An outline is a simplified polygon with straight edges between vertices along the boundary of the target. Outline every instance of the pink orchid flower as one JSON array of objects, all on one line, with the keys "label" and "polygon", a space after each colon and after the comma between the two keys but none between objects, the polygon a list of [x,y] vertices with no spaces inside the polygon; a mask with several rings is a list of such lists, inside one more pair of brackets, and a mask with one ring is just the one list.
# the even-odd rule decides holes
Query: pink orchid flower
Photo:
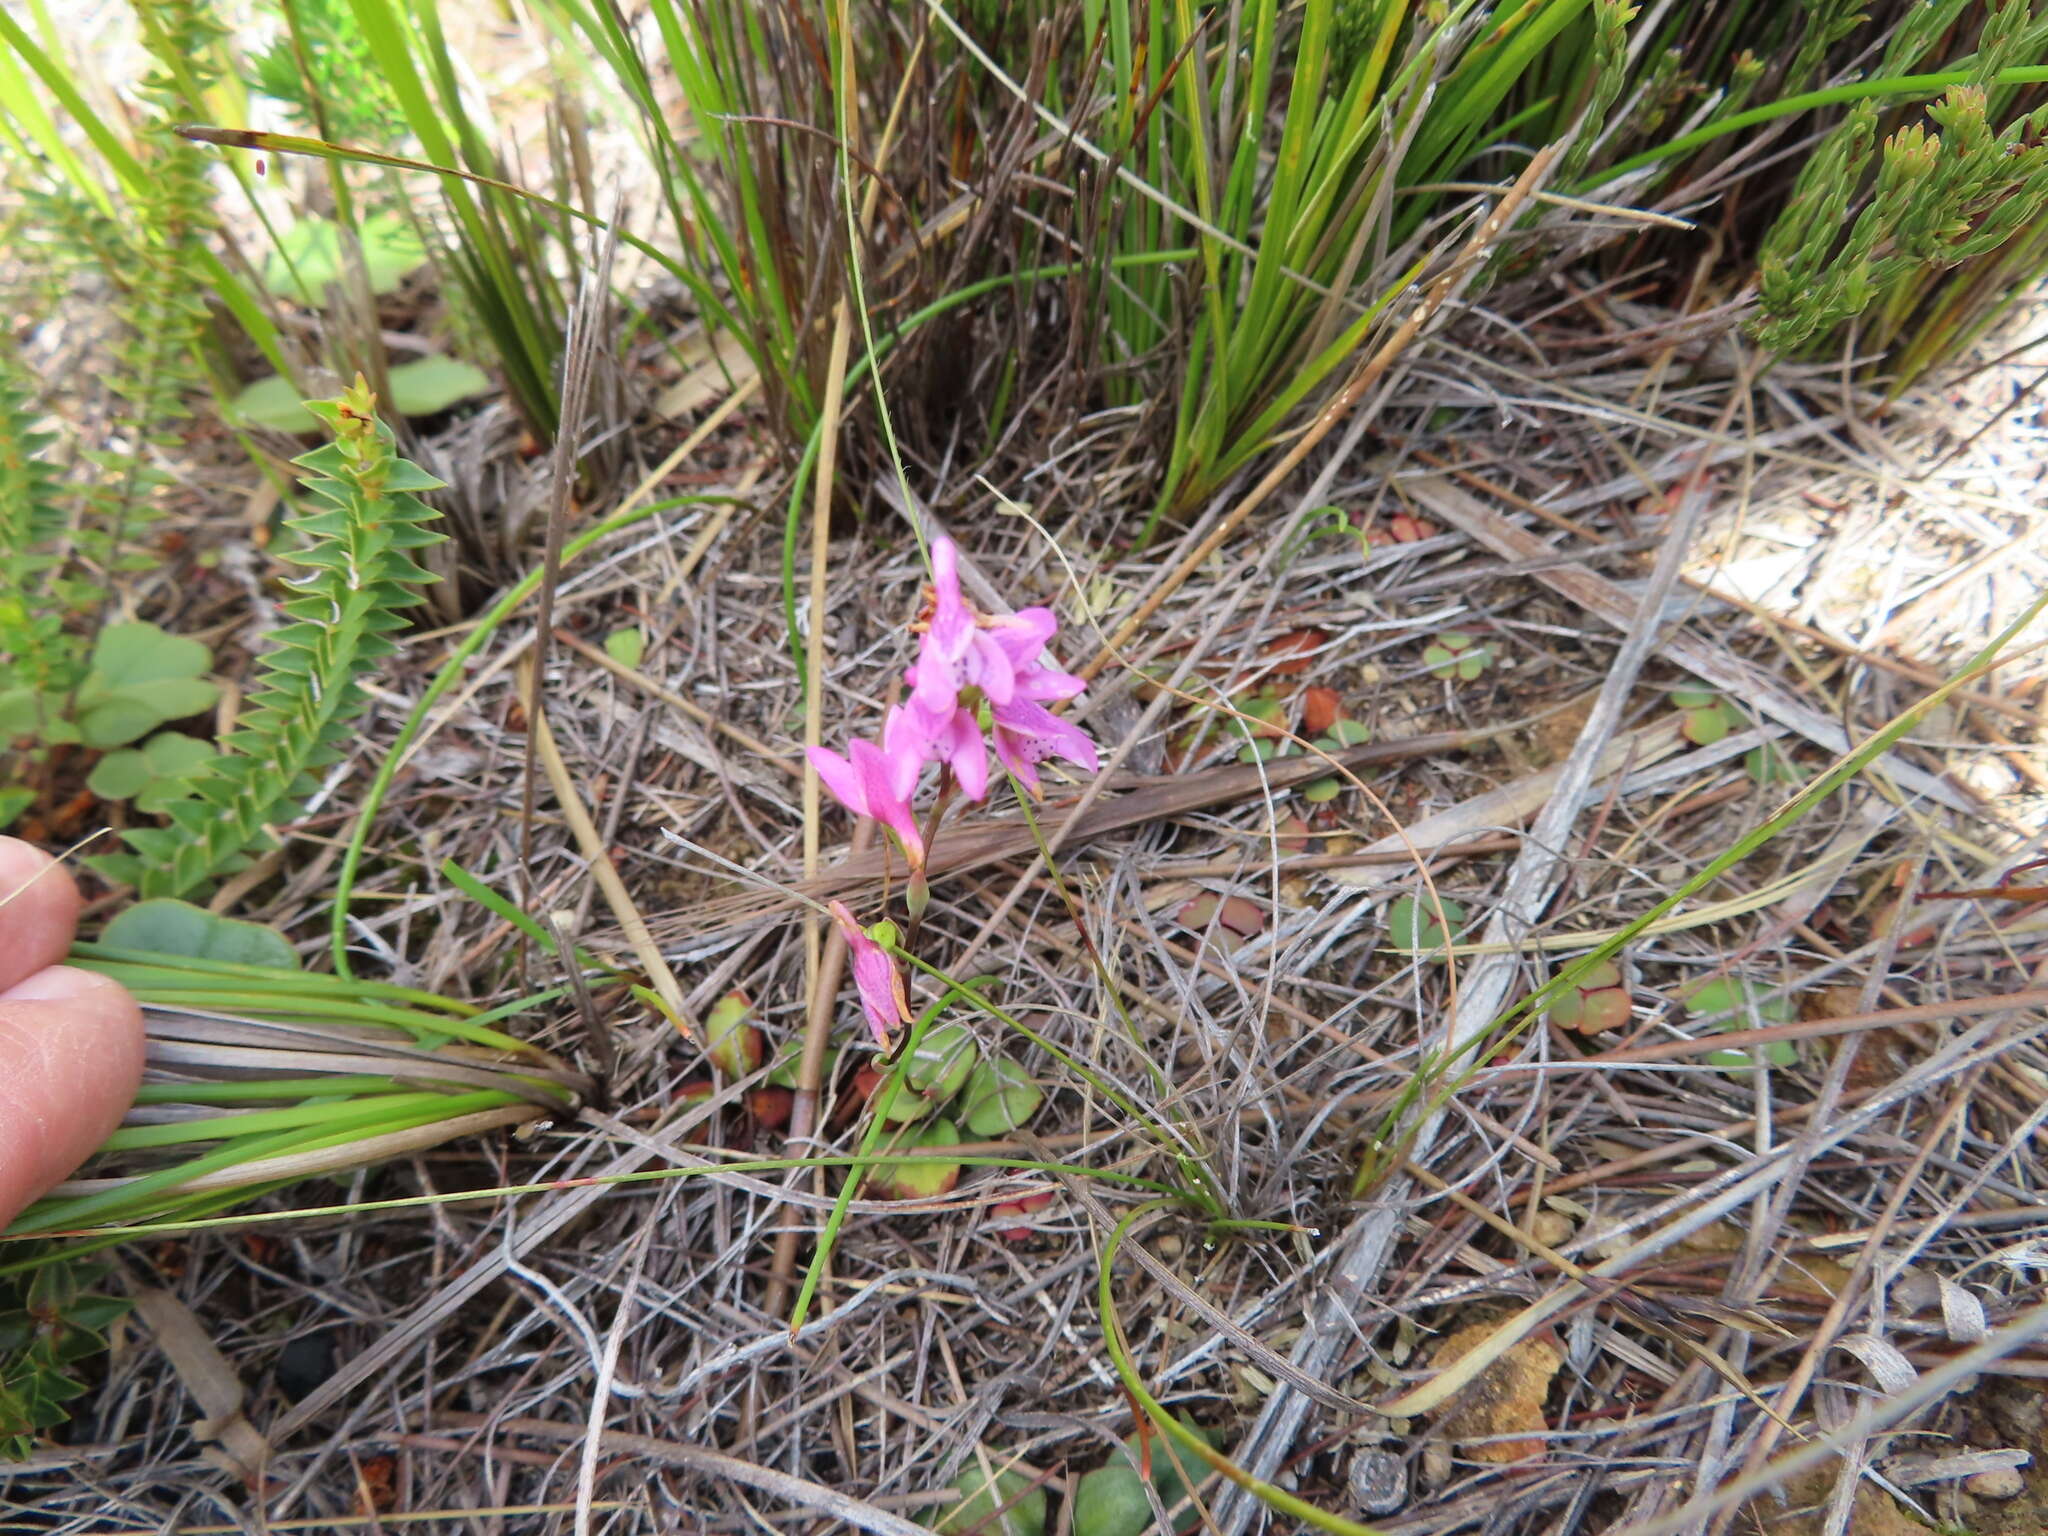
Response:
[{"label": "pink orchid flower", "polygon": [[986,747],[976,716],[966,708],[957,707],[941,717],[931,717],[914,699],[902,709],[923,742],[923,760],[941,762],[952,771],[957,786],[968,799],[979,802],[986,796],[989,778]]},{"label": "pink orchid flower", "polygon": [[853,972],[866,1020],[875,1040],[886,1050],[890,1045],[891,1032],[897,1025],[910,1023],[911,1017],[903,981],[890,954],[863,929],[843,903],[835,899],[827,905],[849,948]]},{"label": "pink orchid flower", "polygon": [[1055,716],[1036,702],[1018,698],[1006,706],[992,706],[992,741],[996,755],[1013,776],[1035,797],[1042,791],[1036,765],[1050,758],[1060,758],[1095,773],[1100,765],[1095,743],[1079,726]]},{"label": "pink orchid flower", "polygon": [[[808,752],[828,791],[856,814],[870,816],[892,829],[916,872],[924,867],[925,849],[910,803],[925,763],[942,763],[966,798],[981,802],[989,789],[988,745],[1032,795],[1040,792],[1037,764],[1054,756],[1096,770],[1096,746],[1083,730],[1052,715],[1043,705],[1073,699],[1085,691],[1084,679],[1060,670],[1044,653],[1058,626],[1052,610],[1039,605],[996,618],[978,612],[961,596],[957,546],[942,537],[932,544],[932,606],[921,637],[916,663],[904,674],[911,696],[886,716],[880,745],[854,740],[846,757],[819,747]],[[985,702],[992,724],[985,741],[980,712]]]},{"label": "pink orchid flower", "polygon": [[933,605],[916,664],[906,675],[916,702],[929,718],[942,718],[958,706],[958,694],[967,687],[976,687],[993,703],[1007,703],[1015,696],[1019,674],[1032,666],[1058,626],[1055,616],[1045,607],[1028,608],[1012,615],[994,618],[977,614],[962,597],[959,584],[957,548],[951,539],[939,538],[932,546]]},{"label": "pink orchid flower", "polygon": [[847,757],[820,746],[807,749],[807,756],[829,792],[856,814],[871,816],[894,832],[913,868],[923,866],[925,848],[910,804],[928,747],[915,721],[901,710],[892,710],[885,723],[881,747],[859,738],[849,743]]}]

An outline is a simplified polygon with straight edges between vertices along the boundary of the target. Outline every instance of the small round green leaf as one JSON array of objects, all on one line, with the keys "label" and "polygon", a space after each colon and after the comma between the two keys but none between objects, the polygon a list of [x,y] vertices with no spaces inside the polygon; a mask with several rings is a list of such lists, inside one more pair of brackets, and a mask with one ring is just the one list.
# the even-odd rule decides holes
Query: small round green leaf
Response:
[{"label": "small round green leaf", "polygon": [[636,625],[611,631],[605,638],[603,643],[606,653],[615,661],[627,668],[637,669],[644,657],[646,645],[646,633]]},{"label": "small round green leaf", "polygon": [[949,1101],[962,1089],[977,1061],[979,1052],[972,1033],[959,1024],[939,1024],[930,1028],[904,1064],[905,1080],[911,1088],[937,1102]]},{"label": "small round green leaf", "polygon": [[159,778],[187,778],[213,759],[216,754],[207,742],[182,733],[165,731],[151,737],[141,749],[152,776]]},{"label": "small round green leaf", "polygon": [[[893,1198],[914,1199],[933,1198],[951,1191],[957,1184],[963,1164],[940,1157],[920,1157],[887,1160],[876,1164],[872,1176],[885,1194]],[[959,1145],[959,1130],[952,1121],[939,1118],[905,1143],[905,1147],[920,1150],[935,1150]]]},{"label": "small round green leaf", "polygon": [[195,681],[210,669],[213,658],[205,645],[188,637],[171,635],[155,624],[144,621],[126,621],[103,626],[94,644],[90,659],[90,672],[94,679],[110,689],[174,679]]},{"label": "small round green leaf", "polygon": [[1322,804],[1335,799],[1342,790],[1342,782],[1335,778],[1327,778],[1312,782],[1303,788],[1300,793],[1303,799],[1312,804]]},{"label": "small round green leaf", "polygon": [[132,798],[148,784],[153,776],[142,750],[130,748],[108,752],[87,778],[87,788],[102,800],[124,800]]},{"label": "small round green leaf", "polygon": [[393,406],[405,416],[420,416],[434,414],[466,399],[489,392],[492,386],[489,377],[471,363],[435,354],[391,369],[388,374]]},{"label": "small round green leaf", "polygon": [[[944,1536],[1043,1536],[1047,1518],[1047,1493],[1020,1470],[996,1470],[992,1484],[977,1460],[971,1459],[951,1484],[958,1500],[943,1511],[935,1527]],[[990,1462],[1000,1466],[1000,1459],[991,1452]]]},{"label": "small round green leaf", "polygon": [[1776,782],[1797,783],[1804,777],[1778,745],[1768,743],[1752,749],[1745,755],[1744,766],[1752,780],[1762,786]]},{"label": "small round green leaf", "polygon": [[305,407],[299,388],[283,375],[274,375],[254,381],[239,391],[227,405],[226,414],[230,424],[247,427],[260,427],[293,434],[304,434],[320,431],[320,420]]},{"label": "small round green leaf", "polygon": [[77,721],[80,737],[85,745],[100,748],[122,746],[138,739],[162,723],[165,717],[149,706],[126,698],[112,698],[79,710]]},{"label": "small round green leaf", "polygon": [[[1438,921],[1434,904],[1426,904],[1414,896],[1401,896],[1389,905],[1387,918],[1389,944],[1396,949],[1413,951],[1441,949],[1447,937],[1443,924]],[[1444,899],[1441,903],[1443,915],[1455,929],[1463,923],[1467,912],[1461,904]]]},{"label": "small round green leaf", "polygon": [[1154,1524],[1153,1507],[1141,1475],[1119,1455],[1106,1465],[1082,1476],[1073,1495],[1072,1528],[1075,1536],[1139,1536]]},{"label": "small round green leaf", "polygon": [[[341,232],[333,220],[309,215],[285,230],[264,263],[264,282],[270,289],[310,308],[324,302],[326,287],[339,280],[342,271]],[[407,274],[424,263],[427,254],[416,232],[400,213],[389,211],[369,215],[358,227],[365,271],[372,292],[381,295],[394,292]]]},{"label": "small round green leaf", "polygon": [[1682,730],[1687,739],[1700,746],[1712,746],[1729,734],[1734,722],[1719,704],[1684,711]]},{"label": "small round green leaf", "polygon": [[1025,1124],[1043,1101],[1043,1093],[1022,1065],[1004,1055],[978,1063],[970,1074],[961,1106],[962,1121],[974,1136],[986,1138],[1008,1134]]}]

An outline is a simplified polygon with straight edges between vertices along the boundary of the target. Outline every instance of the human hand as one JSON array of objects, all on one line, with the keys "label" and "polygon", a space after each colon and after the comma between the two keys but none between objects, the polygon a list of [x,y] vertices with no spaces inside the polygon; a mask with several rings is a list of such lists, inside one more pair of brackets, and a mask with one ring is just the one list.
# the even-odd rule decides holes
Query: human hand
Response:
[{"label": "human hand", "polygon": [[112,1133],[131,1104],[141,1076],[144,1046],[140,1007],[124,987],[95,973],[62,965],[74,934],[81,899],[68,873],[48,856],[21,840],[0,836],[0,1226],[72,1171]]}]

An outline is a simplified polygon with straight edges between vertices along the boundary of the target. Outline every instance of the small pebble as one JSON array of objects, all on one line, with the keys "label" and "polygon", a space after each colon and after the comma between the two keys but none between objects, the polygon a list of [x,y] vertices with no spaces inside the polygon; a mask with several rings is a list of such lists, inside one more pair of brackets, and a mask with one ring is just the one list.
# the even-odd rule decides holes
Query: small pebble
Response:
[{"label": "small pebble", "polygon": [[1396,1512],[1407,1503],[1407,1472],[1401,1457],[1380,1449],[1363,1448],[1354,1453],[1349,1476],[1349,1493],[1354,1506],[1366,1515],[1381,1516]]},{"label": "small pebble", "polygon": [[1537,1212],[1530,1223],[1530,1233],[1539,1242],[1546,1246],[1554,1248],[1569,1239],[1576,1228],[1570,1218],[1560,1213],[1545,1210]]},{"label": "small pebble", "polygon": [[2025,1478],[2017,1468],[1999,1467],[1975,1474],[1962,1481],[1965,1491],[1979,1498],[1999,1501],[2010,1500],[2019,1496],[2026,1488]]},{"label": "small pebble", "polygon": [[1433,1441],[1424,1447],[1421,1457],[1420,1469],[1423,1482],[1428,1488],[1437,1488],[1448,1482],[1452,1474],[1454,1465],[1452,1453],[1448,1445]]}]

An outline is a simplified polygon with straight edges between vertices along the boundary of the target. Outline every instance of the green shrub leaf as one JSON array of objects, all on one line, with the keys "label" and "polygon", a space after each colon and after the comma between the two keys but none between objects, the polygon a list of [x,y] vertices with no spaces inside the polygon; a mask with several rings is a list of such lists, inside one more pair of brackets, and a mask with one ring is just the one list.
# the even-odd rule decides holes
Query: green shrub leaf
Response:
[{"label": "green shrub leaf", "polygon": [[392,404],[398,412],[409,417],[435,414],[463,400],[487,393],[493,388],[490,378],[472,363],[440,355],[432,355],[389,369]]}]

